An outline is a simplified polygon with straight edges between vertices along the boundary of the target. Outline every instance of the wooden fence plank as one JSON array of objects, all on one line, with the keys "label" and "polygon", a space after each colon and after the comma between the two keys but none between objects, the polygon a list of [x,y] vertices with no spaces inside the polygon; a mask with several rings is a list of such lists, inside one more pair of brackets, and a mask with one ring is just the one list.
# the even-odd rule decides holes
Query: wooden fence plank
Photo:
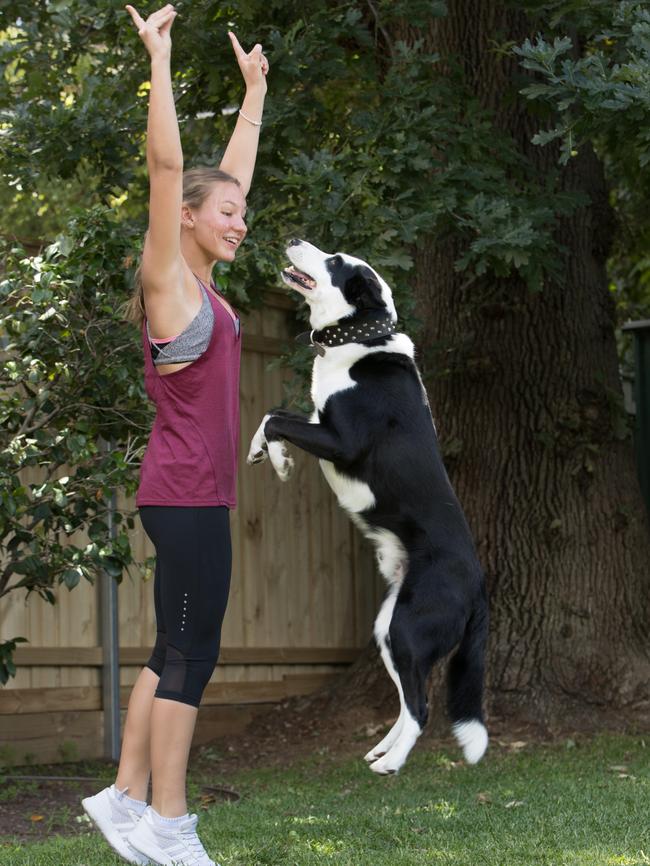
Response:
[{"label": "wooden fence plank", "polygon": [[[36,763],[46,763],[95,758],[103,754],[103,713],[99,711],[86,711],[75,713],[45,713],[33,715],[27,714],[20,716],[21,729],[19,738],[14,735],[7,737],[7,732],[15,734],[10,728],[13,719],[9,716],[0,717],[0,753],[4,764],[9,766]],[[192,747],[206,743],[217,737],[233,735],[241,732],[255,716],[271,705],[261,704],[206,706],[199,709]],[[122,726],[126,714],[122,711]]]},{"label": "wooden fence plank", "polygon": [[283,339],[248,333],[242,331],[242,349],[247,352],[254,352],[261,355],[266,355],[279,356],[286,348],[290,343],[290,339]]},{"label": "wooden fence plank", "polygon": [[50,761],[73,760],[97,757],[103,753],[103,713],[99,711],[67,711],[63,712],[27,713],[20,715],[18,726],[14,717],[0,715],[0,739],[3,761],[9,764],[18,764]]},{"label": "wooden fence plank", "polygon": [[295,318],[296,302],[284,289],[271,287],[266,290],[264,294],[264,306],[268,306],[276,309],[280,309],[286,311]]},{"label": "wooden fence plank", "polygon": [[[219,664],[239,665],[244,664],[327,664],[334,665],[351,663],[358,657],[361,649],[350,647],[223,647],[219,659]],[[102,666],[102,647],[29,647],[19,646],[16,650],[14,658],[17,666]],[[143,665],[149,658],[151,651],[150,647],[120,647],[120,665]]]},{"label": "wooden fence plank", "polygon": [[[295,695],[306,695],[335,680],[339,675],[334,672],[321,672],[313,674],[284,675],[283,679],[272,681],[209,683],[204,692],[201,705],[220,705],[276,702]],[[0,691],[0,715],[21,715],[60,712],[102,710],[102,691],[100,687],[82,686],[84,687],[16,689]],[[120,707],[126,709],[132,686],[123,686],[120,690]],[[11,739],[19,735],[22,740],[22,718],[14,723]]]},{"label": "wooden fence plank", "polygon": [[218,737],[233,736],[241,733],[253,719],[269,705],[264,704],[250,705],[208,706],[200,708],[198,714],[191,747],[202,745]]},{"label": "wooden fence plank", "polygon": [[[79,686],[81,687],[6,689],[0,690],[0,715],[39,713],[59,711],[102,710],[102,694],[101,687],[91,686]],[[15,732],[21,731],[22,721],[15,721]]]},{"label": "wooden fence plank", "polygon": [[14,661],[18,667],[25,666],[37,667],[50,666],[70,666],[89,667],[102,665],[102,647],[60,647],[56,646],[48,647],[28,647],[19,645],[14,655]]},{"label": "wooden fence plank", "polygon": [[[260,542],[261,563],[264,570],[258,577],[262,603],[262,617],[260,625],[263,635],[258,644],[269,646],[278,646],[287,641],[288,599],[288,558],[285,552],[291,545],[287,542],[292,534],[291,515],[291,481],[287,484],[281,482],[274,470],[271,470],[271,480],[263,487],[264,505],[262,513],[262,530]],[[264,397],[267,404],[262,407],[261,418],[271,407],[281,405],[283,395],[281,370],[266,371],[265,376],[263,369]],[[264,467],[253,467],[258,472],[271,468],[268,460]],[[268,316],[264,316],[262,327],[269,327]]]}]

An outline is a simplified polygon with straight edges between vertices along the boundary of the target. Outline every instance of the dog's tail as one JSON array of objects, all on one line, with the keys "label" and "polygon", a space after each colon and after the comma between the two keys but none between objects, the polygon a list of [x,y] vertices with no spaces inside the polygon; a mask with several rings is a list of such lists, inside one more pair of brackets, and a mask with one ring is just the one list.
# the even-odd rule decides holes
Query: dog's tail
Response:
[{"label": "dog's tail", "polygon": [[482,591],[467,625],[457,651],[450,661],[448,672],[448,710],[452,723],[452,731],[462,749],[467,762],[473,764],[479,761],[487,748],[488,736],[483,717],[482,706],[485,654],[489,615],[486,594]]}]

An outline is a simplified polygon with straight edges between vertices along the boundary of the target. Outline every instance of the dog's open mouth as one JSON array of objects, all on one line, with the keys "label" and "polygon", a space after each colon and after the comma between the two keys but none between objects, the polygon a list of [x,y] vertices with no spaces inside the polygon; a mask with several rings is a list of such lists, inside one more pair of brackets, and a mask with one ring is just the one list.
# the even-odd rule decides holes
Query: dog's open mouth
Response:
[{"label": "dog's open mouth", "polygon": [[291,267],[284,269],[281,273],[284,282],[291,287],[295,287],[296,284],[305,289],[310,290],[316,288],[316,281],[307,274],[291,266]]}]

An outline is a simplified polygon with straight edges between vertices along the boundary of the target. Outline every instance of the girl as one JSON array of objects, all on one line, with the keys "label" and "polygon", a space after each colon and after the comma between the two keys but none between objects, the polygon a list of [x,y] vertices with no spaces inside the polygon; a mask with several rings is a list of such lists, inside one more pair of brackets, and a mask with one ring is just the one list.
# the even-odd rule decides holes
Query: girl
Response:
[{"label": "girl", "polygon": [[[239,318],[211,281],[212,270],[217,261],[232,262],[246,234],[246,198],[254,171],[269,66],[258,43],[247,55],[232,32],[230,39],[246,85],[246,93],[234,131],[218,169],[201,167],[185,171],[170,76],[171,28],[177,12],[170,3],[144,20],[132,6],[126,7],[151,58],[151,84],[147,136],[147,162],[150,181],[149,222],[135,294],[129,309],[131,319],[142,323],[146,390],[156,405],[156,417],[143,463],[136,502],[145,529],[156,549],[154,593],[158,637],[150,659],[141,672],[130,697],[116,782],[82,804],[109,843],[127,862],[215,866],[196,833],[197,815],[188,815],[185,790],[187,764],[200,698],[216,664],[229,588],[231,563],[229,509],[234,507],[239,426],[238,388],[241,341]],[[150,772],[152,780],[152,805],[146,803]]]}]

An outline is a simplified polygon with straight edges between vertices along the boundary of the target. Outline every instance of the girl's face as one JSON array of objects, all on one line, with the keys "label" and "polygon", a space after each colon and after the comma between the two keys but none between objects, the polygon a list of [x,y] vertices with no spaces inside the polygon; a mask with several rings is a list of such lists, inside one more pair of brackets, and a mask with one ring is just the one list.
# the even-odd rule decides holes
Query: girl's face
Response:
[{"label": "girl's face", "polygon": [[227,262],[233,261],[237,250],[248,230],[244,220],[246,209],[246,201],[241,190],[236,184],[218,182],[198,210],[193,212],[194,220],[194,236],[196,243],[204,249],[211,259]]}]

